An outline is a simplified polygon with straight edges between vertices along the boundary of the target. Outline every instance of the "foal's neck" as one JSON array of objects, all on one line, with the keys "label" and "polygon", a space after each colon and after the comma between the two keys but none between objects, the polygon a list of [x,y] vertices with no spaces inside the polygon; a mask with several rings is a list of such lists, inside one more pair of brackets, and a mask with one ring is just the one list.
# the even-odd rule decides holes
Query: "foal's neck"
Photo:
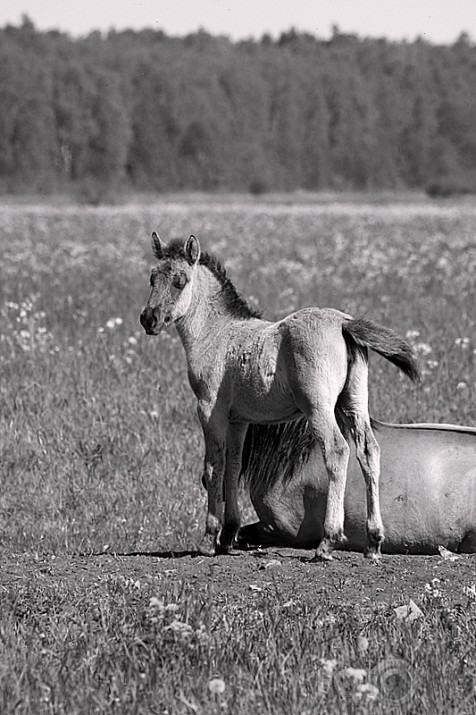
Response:
[{"label": "foal's neck", "polygon": [[194,279],[195,283],[189,308],[184,316],[175,323],[186,352],[189,361],[194,356],[199,356],[207,344],[216,343],[224,340],[223,335],[233,330],[234,319],[226,305],[222,292],[222,287],[219,280],[205,267],[198,265],[196,274]]}]

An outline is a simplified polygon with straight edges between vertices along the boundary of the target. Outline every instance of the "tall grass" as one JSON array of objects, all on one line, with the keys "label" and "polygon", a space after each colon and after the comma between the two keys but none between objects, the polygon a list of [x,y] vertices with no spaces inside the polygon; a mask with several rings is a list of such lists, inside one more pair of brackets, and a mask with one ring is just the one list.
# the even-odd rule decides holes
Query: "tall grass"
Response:
[{"label": "tall grass", "polygon": [[[0,537],[5,555],[30,554],[34,564],[79,553],[177,550],[189,548],[201,535],[205,501],[199,478],[202,444],[180,343],[173,331],[151,340],[142,333],[137,317],[147,297],[151,230],[156,229],[165,239],[195,233],[207,249],[222,258],[234,283],[246,298],[274,319],[306,305],[330,305],[359,316],[369,316],[407,335],[422,358],[424,380],[417,389],[377,356],[371,360],[371,414],[387,421],[439,421],[476,424],[476,242],[476,207],[470,203],[314,203],[218,202],[194,200],[96,209],[19,205],[1,207],[0,402],[0,446],[1,452]],[[410,654],[413,677],[423,668],[425,675],[415,687],[421,707],[408,712],[463,712],[472,694],[463,657],[474,667],[474,611],[463,618],[459,640],[453,640],[451,623],[432,602],[426,623],[397,628],[378,612],[365,626],[373,650],[361,657],[354,644],[363,624],[355,624],[348,605],[302,603],[297,609],[286,607],[278,589],[250,605],[244,597],[234,609],[216,593],[196,594],[189,584],[168,587],[162,580],[137,589],[122,576],[80,586],[69,574],[64,583],[44,583],[40,578],[18,589],[5,574],[0,632],[3,660],[1,712],[182,712],[274,712],[359,711],[396,705],[372,700],[370,692],[326,687],[326,662],[340,652],[339,666],[366,667],[398,652]],[[427,673],[437,667],[445,653],[445,686],[435,680],[429,690]],[[207,687],[214,673],[229,673],[224,694]],[[423,646],[430,633],[435,640],[435,652]],[[316,625],[331,610],[335,621]]]}]

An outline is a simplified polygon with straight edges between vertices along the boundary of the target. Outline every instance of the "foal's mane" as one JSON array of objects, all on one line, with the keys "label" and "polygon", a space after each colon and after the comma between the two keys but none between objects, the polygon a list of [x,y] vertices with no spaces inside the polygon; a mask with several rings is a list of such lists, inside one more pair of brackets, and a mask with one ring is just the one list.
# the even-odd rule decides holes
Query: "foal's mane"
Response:
[{"label": "foal's mane", "polygon": [[[251,308],[244,298],[240,295],[227,275],[224,267],[217,258],[206,252],[201,252],[199,260],[199,264],[207,268],[218,281],[220,285],[220,292],[226,307],[232,316],[243,319],[263,317],[261,311]],[[172,239],[164,249],[163,254],[164,258],[175,259],[186,259],[184,248],[183,239]]]}]

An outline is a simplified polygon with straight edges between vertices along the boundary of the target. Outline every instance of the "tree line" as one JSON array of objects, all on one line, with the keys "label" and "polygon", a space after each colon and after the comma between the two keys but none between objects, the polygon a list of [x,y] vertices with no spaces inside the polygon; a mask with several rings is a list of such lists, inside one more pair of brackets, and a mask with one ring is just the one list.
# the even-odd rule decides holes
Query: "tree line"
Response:
[{"label": "tree line", "polygon": [[268,190],[410,188],[448,181],[462,186],[476,180],[476,47],[466,34],[449,46],[435,46],[420,39],[412,43],[363,38],[334,31],[330,41],[291,31],[274,40],[266,35],[259,40],[234,42],[201,31],[180,39],[152,30],[98,33],[75,39],[58,31],[39,32],[26,16],[20,26],[0,28],[0,191],[54,191],[68,185],[104,187],[126,186],[141,190],[243,190],[258,193]]}]

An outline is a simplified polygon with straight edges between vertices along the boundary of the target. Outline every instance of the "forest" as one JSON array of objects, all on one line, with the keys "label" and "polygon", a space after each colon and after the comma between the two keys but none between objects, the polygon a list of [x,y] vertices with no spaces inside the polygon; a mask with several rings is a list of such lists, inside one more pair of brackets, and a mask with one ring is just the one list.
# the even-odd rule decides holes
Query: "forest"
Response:
[{"label": "forest", "polygon": [[245,191],[257,194],[269,191],[322,190],[426,189],[431,193],[474,190],[476,183],[476,45],[466,33],[450,46],[435,46],[421,39],[411,42],[393,42],[342,34],[336,27],[330,40],[290,31],[275,39],[265,35],[259,40],[234,41],[200,31],[185,37],[172,37],[159,30],[93,32],[77,39],[58,31],[39,32],[26,16],[20,25],[0,27],[0,193],[50,193],[77,186],[90,199],[120,187],[140,191]]}]

